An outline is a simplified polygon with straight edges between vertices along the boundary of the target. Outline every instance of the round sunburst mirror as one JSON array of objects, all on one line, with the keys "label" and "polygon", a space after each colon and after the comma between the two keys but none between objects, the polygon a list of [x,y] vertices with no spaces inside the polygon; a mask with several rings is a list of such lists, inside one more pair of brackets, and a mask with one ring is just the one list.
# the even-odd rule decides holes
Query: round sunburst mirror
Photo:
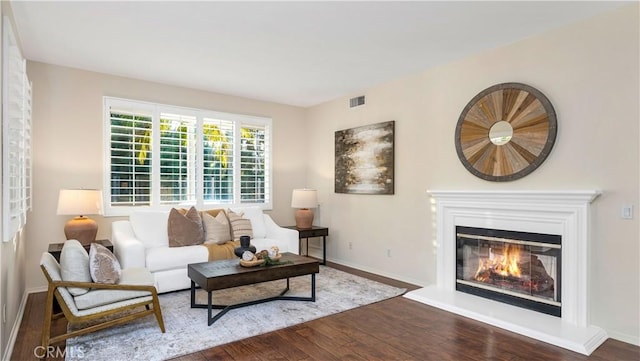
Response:
[{"label": "round sunburst mirror", "polygon": [[510,181],[524,177],[536,169],[548,156],[554,144],[557,131],[557,121],[555,112],[549,100],[538,90],[528,85],[517,83],[503,83],[487,88],[474,97],[465,107],[458,120],[455,135],[456,150],[459,158],[467,170],[480,178],[491,181]]}]

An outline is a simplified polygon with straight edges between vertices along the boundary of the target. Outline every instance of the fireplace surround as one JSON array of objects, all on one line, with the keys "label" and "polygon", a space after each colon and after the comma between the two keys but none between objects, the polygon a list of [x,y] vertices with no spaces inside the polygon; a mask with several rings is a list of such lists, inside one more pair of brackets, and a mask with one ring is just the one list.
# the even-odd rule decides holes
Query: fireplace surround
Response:
[{"label": "fireplace surround", "polygon": [[[586,191],[430,191],[436,225],[436,284],[407,293],[405,297],[552,344],[588,355],[607,339],[606,333],[600,328],[589,324],[588,270],[589,224],[590,205],[601,192],[590,190]],[[561,284],[557,284],[558,300],[550,303],[561,304],[561,313],[554,315],[533,310],[459,291],[456,280],[460,269],[457,256],[459,243],[458,230],[470,229],[498,230],[506,232],[538,234],[557,236],[561,241],[560,253],[556,252],[558,264],[554,271],[551,259],[544,260],[555,275],[554,279],[561,275]],[[504,246],[498,246],[491,237],[501,239],[514,237],[499,237],[487,236],[492,246],[493,258],[499,258],[504,252]],[[548,250],[536,248],[533,253],[554,254]],[[489,255],[489,249],[477,251]]]}]

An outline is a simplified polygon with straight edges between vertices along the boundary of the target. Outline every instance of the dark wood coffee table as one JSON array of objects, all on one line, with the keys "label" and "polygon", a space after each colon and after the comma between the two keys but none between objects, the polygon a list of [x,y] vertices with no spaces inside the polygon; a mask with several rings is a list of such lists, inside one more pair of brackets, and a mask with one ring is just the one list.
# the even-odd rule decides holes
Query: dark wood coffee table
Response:
[{"label": "dark wood coffee table", "polygon": [[[245,267],[239,266],[239,259],[213,261],[193,264],[188,264],[188,275],[191,280],[191,308],[208,308],[208,325],[212,324],[230,310],[241,307],[277,300],[310,301],[315,303],[315,276],[319,271],[319,262],[314,259],[290,253],[283,253],[280,261],[292,261],[288,264],[269,266]],[[231,305],[213,305],[212,300],[212,291],[276,280],[286,279],[286,288],[277,296]],[[289,289],[289,278],[311,274],[311,297],[285,296]],[[196,284],[206,291],[208,296],[207,304],[196,304],[195,299]],[[222,309],[219,313],[212,317],[212,309]]]}]

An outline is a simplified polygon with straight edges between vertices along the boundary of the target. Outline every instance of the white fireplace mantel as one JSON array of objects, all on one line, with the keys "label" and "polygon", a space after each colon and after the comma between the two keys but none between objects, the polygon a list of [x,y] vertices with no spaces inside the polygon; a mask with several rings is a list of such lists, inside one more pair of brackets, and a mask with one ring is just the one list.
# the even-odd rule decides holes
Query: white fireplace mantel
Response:
[{"label": "white fireplace mantel", "polygon": [[[428,192],[431,196],[437,221],[437,280],[437,284],[407,293],[406,297],[530,337],[588,355],[607,339],[607,335],[602,329],[588,324],[588,287],[589,209],[590,205],[601,193],[595,190],[545,191],[441,191],[433,190]],[[556,317],[455,291],[456,226],[462,226],[561,235],[562,239],[562,301],[562,318]]]}]

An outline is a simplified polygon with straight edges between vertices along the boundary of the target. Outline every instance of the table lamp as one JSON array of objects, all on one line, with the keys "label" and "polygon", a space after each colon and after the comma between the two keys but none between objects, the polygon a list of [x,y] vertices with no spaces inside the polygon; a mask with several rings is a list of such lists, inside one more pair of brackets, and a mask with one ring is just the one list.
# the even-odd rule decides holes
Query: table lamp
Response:
[{"label": "table lamp", "polygon": [[302,229],[310,229],[312,226],[314,215],[310,208],[316,208],[318,205],[317,190],[311,189],[293,189],[291,205],[294,208],[298,208],[295,213],[296,227]]},{"label": "table lamp", "polygon": [[70,220],[65,224],[64,231],[67,240],[72,239],[76,239],[83,244],[87,244],[95,241],[98,228],[97,223],[92,219],[85,216],[87,215],[102,214],[102,193],[100,190],[84,189],[64,189],[60,190],[57,211],[57,215],[75,215],[76,217]]}]

